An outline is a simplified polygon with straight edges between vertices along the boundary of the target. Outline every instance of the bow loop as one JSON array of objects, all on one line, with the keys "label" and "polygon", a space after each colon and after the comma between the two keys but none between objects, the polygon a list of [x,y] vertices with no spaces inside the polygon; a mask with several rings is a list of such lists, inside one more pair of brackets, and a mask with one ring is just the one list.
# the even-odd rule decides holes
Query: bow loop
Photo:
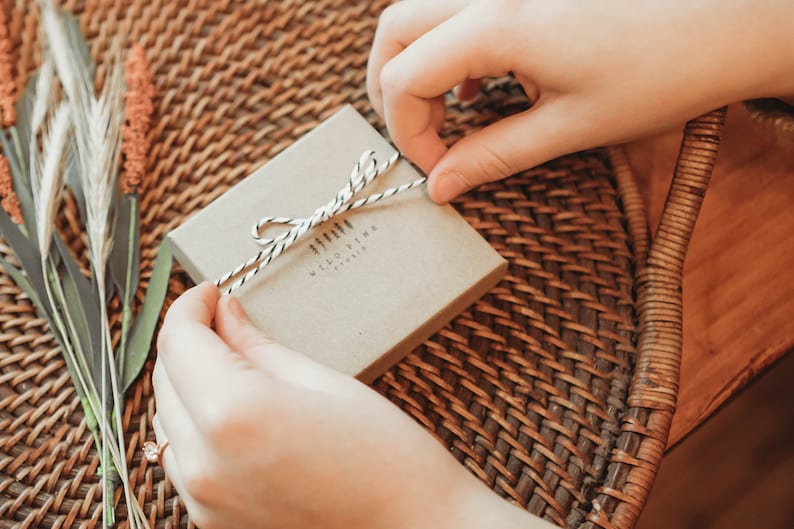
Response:
[{"label": "bow loop", "polygon": [[[262,250],[246,262],[220,277],[215,283],[219,288],[233,280],[224,293],[228,294],[239,288],[313,228],[324,223],[333,218],[350,210],[359,208],[418,186],[426,182],[426,177],[419,178],[413,181],[366,197],[354,200],[359,193],[379,176],[387,172],[399,159],[400,155],[397,151],[387,160],[379,165],[373,150],[368,150],[363,153],[352,169],[348,180],[331,201],[317,208],[311,216],[301,219],[295,219],[283,217],[263,217],[252,227],[251,234],[257,244],[263,246]],[[271,238],[262,237],[263,229],[272,224],[279,224],[293,226],[281,234]]]}]

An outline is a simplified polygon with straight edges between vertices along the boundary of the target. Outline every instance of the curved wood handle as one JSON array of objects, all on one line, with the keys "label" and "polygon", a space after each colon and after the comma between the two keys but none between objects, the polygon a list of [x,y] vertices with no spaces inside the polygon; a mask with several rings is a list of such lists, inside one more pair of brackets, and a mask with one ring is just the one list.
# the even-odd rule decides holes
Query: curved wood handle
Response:
[{"label": "curved wood handle", "polygon": [[682,343],[682,276],[685,256],[713,169],[726,113],[724,107],[689,122],[686,126],[676,167],[657,231],[650,244],[647,259],[638,261],[637,286],[637,312],[639,319],[639,345],[635,375],[630,389],[629,406],[674,411],[678,392]]}]

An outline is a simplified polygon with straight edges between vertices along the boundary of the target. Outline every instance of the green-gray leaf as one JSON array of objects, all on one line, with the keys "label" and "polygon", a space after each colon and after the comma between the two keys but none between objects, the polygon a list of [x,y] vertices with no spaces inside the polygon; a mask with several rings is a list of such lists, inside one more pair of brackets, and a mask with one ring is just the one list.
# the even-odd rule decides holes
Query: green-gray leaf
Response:
[{"label": "green-gray leaf", "polygon": [[137,377],[148,356],[153,335],[167,291],[172,265],[172,254],[169,242],[166,240],[160,245],[142,307],[131,330],[125,361],[122,371],[123,387],[125,391]]},{"label": "green-gray leaf", "polygon": [[54,234],[55,245],[59,253],[61,261],[65,266],[66,273],[61,274],[61,278],[68,304],[67,310],[69,310],[79,334],[79,338],[88,364],[94,376],[94,380],[99,388],[101,384],[101,351],[100,347],[102,327],[101,314],[97,296],[90,281],[81,273],[77,264],[60,235]]},{"label": "green-gray leaf", "polygon": [[[109,260],[110,273],[118,291],[123,297],[122,304],[130,303],[138,287],[140,268],[140,248],[139,241],[140,235],[138,199],[137,195],[124,194],[120,197],[114,232],[114,241]],[[127,274],[129,270],[131,279],[127,285]]]},{"label": "green-gray leaf", "polygon": [[41,257],[37,246],[32,241],[23,234],[19,227],[15,224],[4,210],[0,207],[0,233],[19,259],[30,283],[36,290],[43,304],[49,308],[49,304],[47,300],[43,274],[41,266]]},{"label": "green-gray leaf", "polygon": [[76,335],[73,339],[79,345],[80,349],[83,353],[88,369],[92,372],[95,383],[97,382],[96,371],[91,353],[93,351],[91,342],[90,329],[77,286],[72,276],[68,273],[64,273],[61,277],[63,293],[66,304],[63,308],[64,313],[68,312],[68,317],[74,327],[74,331]]},{"label": "green-gray leaf", "polygon": [[31,134],[31,130],[30,115],[35,97],[36,85],[38,78],[38,71],[30,76],[25,88],[16,103],[16,120],[15,125],[19,134],[21,141],[22,156],[24,157],[24,165],[27,166],[29,159],[29,151],[30,147],[28,139]]}]

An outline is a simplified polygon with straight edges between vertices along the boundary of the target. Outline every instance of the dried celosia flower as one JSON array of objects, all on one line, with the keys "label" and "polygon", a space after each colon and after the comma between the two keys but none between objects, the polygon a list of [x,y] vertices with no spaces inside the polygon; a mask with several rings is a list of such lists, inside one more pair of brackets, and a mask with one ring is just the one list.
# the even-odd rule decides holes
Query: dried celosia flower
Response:
[{"label": "dried celosia flower", "polygon": [[14,123],[16,119],[16,111],[15,107],[16,95],[16,86],[13,74],[13,60],[11,40],[8,26],[8,22],[5,11],[0,6],[0,115],[2,118],[2,124],[6,127],[11,127]]},{"label": "dried celosia flower", "polygon": [[125,173],[121,185],[124,193],[130,193],[135,191],[147,169],[147,160],[149,148],[148,134],[150,129],[153,109],[154,86],[143,48],[137,43],[133,45],[125,64],[125,78],[127,86],[127,91],[125,95],[125,117],[126,123],[122,131],[123,141],[122,149],[125,159],[124,165]]},{"label": "dried celosia flower", "polygon": [[18,199],[13,187],[9,162],[4,156],[0,155],[0,195],[2,199],[1,203],[2,207],[16,224],[21,224],[23,220]]}]

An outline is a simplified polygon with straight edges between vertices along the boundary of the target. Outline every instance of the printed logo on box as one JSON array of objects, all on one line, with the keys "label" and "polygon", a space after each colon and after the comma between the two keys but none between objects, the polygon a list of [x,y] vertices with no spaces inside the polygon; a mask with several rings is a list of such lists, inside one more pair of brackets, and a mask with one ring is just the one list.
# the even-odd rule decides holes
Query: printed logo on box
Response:
[{"label": "printed logo on box", "polygon": [[322,274],[340,271],[362,257],[368,251],[368,245],[378,230],[378,226],[373,224],[362,227],[355,225],[348,219],[335,222],[316,235],[309,245],[309,249],[316,258],[318,265],[308,271],[309,277],[317,277]]}]

